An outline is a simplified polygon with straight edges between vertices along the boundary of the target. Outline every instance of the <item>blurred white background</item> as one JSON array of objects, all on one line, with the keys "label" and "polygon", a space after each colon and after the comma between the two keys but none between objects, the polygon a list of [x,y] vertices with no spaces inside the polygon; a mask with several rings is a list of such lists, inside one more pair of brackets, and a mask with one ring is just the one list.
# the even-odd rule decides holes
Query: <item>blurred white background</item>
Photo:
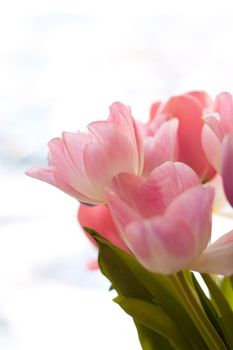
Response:
[{"label": "blurred white background", "polygon": [[141,2],[129,1],[29,1],[14,1],[1,2],[0,9],[0,331],[0,349],[5,350],[29,350],[54,349],[59,350],[90,349],[135,350],[140,349],[132,322],[111,300],[114,295],[108,292],[109,283],[97,272],[88,272],[85,263],[97,255],[81,231],[76,221],[77,203],[58,190],[26,177],[23,172],[29,167],[46,164],[47,151],[46,144],[50,138],[60,135],[62,131],[82,129],[89,121],[107,118],[109,105],[117,99],[131,106],[135,118],[147,120],[151,103],[155,100],[192,89],[205,89],[212,95],[224,90],[233,91],[233,50],[232,45],[233,27],[231,1],[145,1]]}]

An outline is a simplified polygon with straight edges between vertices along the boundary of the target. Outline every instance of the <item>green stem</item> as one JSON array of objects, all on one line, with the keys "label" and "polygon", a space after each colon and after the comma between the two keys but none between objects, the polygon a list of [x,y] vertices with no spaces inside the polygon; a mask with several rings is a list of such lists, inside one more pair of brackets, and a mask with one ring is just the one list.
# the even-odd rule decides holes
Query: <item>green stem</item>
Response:
[{"label": "green stem", "polygon": [[227,349],[225,345],[222,341],[218,334],[206,315],[184,276],[183,272],[180,272],[176,275],[169,276],[170,277],[178,292],[180,293],[181,299],[183,303],[190,315],[194,323],[197,327],[203,338],[208,346],[209,350],[225,350]]}]

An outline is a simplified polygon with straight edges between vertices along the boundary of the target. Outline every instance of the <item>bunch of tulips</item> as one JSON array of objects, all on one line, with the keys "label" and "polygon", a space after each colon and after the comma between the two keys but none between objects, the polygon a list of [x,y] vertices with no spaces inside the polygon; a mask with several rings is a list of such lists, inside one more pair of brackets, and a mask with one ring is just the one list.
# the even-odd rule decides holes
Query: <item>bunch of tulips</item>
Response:
[{"label": "bunch of tulips", "polygon": [[[219,233],[220,238],[212,243],[211,238],[213,208],[219,205],[233,207],[233,97],[228,93],[219,93],[214,102],[205,92],[193,91],[180,96],[171,97],[167,102],[155,102],[151,108],[149,121],[145,124],[134,119],[130,107],[118,102],[112,103],[108,120],[89,123],[87,132],[64,132],[61,138],[52,139],[49,143],[49,163],[47,167],[28,169],[27,174],[53,185],[75,198],[81,203],[78,215],[79,222],[99,249],[98,265],[119,295],[115,300],[134,320],[143,350],[165,349],[233,349],[233,244],[233,231]],[[208,287],[208,292],[204,291],[203,283]],[[203,277],[201,283],[198,272]],[[220,194],[222,199],[218,204]]]}]

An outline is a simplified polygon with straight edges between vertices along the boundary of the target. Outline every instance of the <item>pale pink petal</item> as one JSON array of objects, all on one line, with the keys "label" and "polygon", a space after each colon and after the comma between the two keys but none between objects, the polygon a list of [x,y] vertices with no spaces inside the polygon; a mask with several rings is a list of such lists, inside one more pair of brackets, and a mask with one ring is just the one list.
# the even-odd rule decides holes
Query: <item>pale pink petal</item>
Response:
[{"label": "pale pink petal", "polygon": [[140,212],[140,207],[138,207],[138,203],[140,203],[143,199],[141,196],[139,189],[140,189],[142,185],[146,182],[146,179],[140,176],[135,175],[127,173],[120,173],[113,178],[111,187],[114,192],[125,202],[133,209]]},{"label": "pale pink petal", "polygon": [[130,137],[131,141],[132,142],[134,147],[137,151],[138,159],[138,174],[142,174],[141,173],[143,166],[144,157],[143,146],[142,135],[141,137],[140,129],[137,124],[137,123],[132,116],[130,107],[126,106],[123,104],[119,102],[114,102],[110,107],[110,115],[108,119],[109,121],[114,123],[115,125],[119,127],[122,133],[124,133],[125,137]]},{"label": "pale pink petal", "polygon": [[205,153],[209,161],[212,165],[217,171],[220,171],[221,158],[222,152],[222,144],[218,137],[216,135],[208,125],[204,125],[202,131],[202,145]]},{"label": "pale pink petal", "polygon": [[52,163],[55,167],[57,176],[64,182],[70,185],[72,188],[81,193],[86,197],[93,198],[93,202],[99,202],[98,195],[97,191],[91,186],[86,174],[82,172],[81,166],[78,170],[75,165],[67,149],[61,139],[55,138],[48,143],[50,153],[50,157],[52,161]]},{"label": "pale pink petal", "polygon": [[223,129],[225,133],[229,133],[233,132],[233,99],[230,93],[225,92],[218,95],[217,95],[215,103],[215,107],[216,111],[220,114],[220,122]]},{"label": "pale pink petal", "polygon": [[223,148],[222,157],[221,172],[223,180],[224,190],[227,198],[232,207],[233,205],[233,134],[225,136],[225,137],[223,141]]},{"label": "pale pink petal", "polygon": [[205,115],[203,118],[205,122],[211,129],[213,131],[221,142],[224,136],[224,132],[220,123],[220,117],[218,113],[210,113],[212,114]]},{"label": "pale pink petal", "polygon": [[79,192],[69,185],[64,179],[59,177],[59,174],[57,174],[54,166],[50,167],[46,167],[34,168],[30,169],[25,172],[28,176],[38,179],[54,186],[59,188],[61,190],[82,202],[86,203],[90,201],[90,198]]},{"label": "pale pink petal", "polygon": [[208,244],[211,235],[212,211],[212,206],[214,198],[214,189],[210,187],[196,186],[184,192],[175,199],[167,209],[165,213],[165,217],[173,220],[177,222],[181,222],[191,229],[190,230],[194,238],[195,244],[193,248],[193,258],[198,257]]},{"label": "pale pink petal", "polygon": [[138,192],[138,197],[142,199],[138,203],[142,216],[146,217],[150,217],[156,214],[163,214],[166,209],[174,199],[178,195],[189,188],[200,184],[199,178],[195,172],[190,167],[183,163],[175,162],[166,162],[162,164],[162,165],[155,169],[140,188]]},{"label": "pale pink petal", "polygon": [[182,223],[160,217],[156,217],[148,220],[142,220],[131,223],[126,229],[123,235],[123,238],[132,252],[141,263],[149,270],[156,273],[166,274],[166,275],[175,273],[181,270],[189,264],[192,259],[192,251],[195,243],[189,227],[187,227]]},{"label": "pale pink petal", "polygon": [[75,175],[76,187],[84,193],[91,197],[98,197],[98,192],[89,179],[86,172],[84,161],[83,156],[84,158],[84,151],[86,146],[92,142],[93,142],[93,138],[90,134],[78,132],[74,133],[68,132],[62,132],[62,141],[72,163],[75,170]]},{"label": "pale pink petal", "polygon": [[63,132],[62,135],[62,140],[67,150],[75,168],[82,176],[86,175],[85,166],[84,167],[83,156],[83,152],[86,145],[93,141],[93,139],[90,134],[79,132],[74,133],[70,132]]},{"label": "pale pink petal", "polygon": [[148,178],[144,178],[127,174],[118,174],[113,180],[112,187],[115,192],[120,196],[122,200],[126,202],[137,211],[143,217],[150,217],[157,214],[162,214],[174,198],[179,194],[189,188],[200,184],[200,180],[194,171],[185,164],[176,162],[166,162],[154,170]]},{"label": "pale pink petal", "polygon": [[[143,163],[143,148],[142,139],[138,128],[130,113],[130,108],[119,103],[115,103],[110,108],[110,118],[106,121],[102,121],[94,122],[88,125],[88,128],[92,134],[96,137],[97,141],[105,148],[105,152],[111,157],[111,161],[122,163],[121,169],[117,172],[127,171],[132,172],[137,174],[141,174]],[[127,163],[127,168],[123,165]]]},{"label": "pale pink petal", "polygon": [[213,198],[213,189],[198,186],[183,193],[175,199],[164,215],[145,220],[137,220],[128,225],[122,235],[122,237],[127,245],[140,262],[147,268],[155,273],[170,274],[175,273],[189,265],[202,251],[206,246],[210,237],[211,231],[211,206]]},{"label": "pale pink petal", "polygon": [[190,269],[195,270],[200,272],[218,274],[229,276],[233,274],[233,231],[230,231],[208,247],[199,258],[190,265]]},{"label": "pale pink petal", "polygon": [[141,217],[140,216],[134,209],[118,196],[115,192],[110,189],[106,189],[106,194],[108,206],[110,210],[113,220],[115,223],[118,229],[121,234],[123,233],[126,226],[127,225],[131,222]]},{"label": "pale pink petal", "polygon": [[144,162],[143,175],[146,176],[151,173],[152,170],[160,165],[166,161],[175,161],[177,157],[178,149],[177,131],[178,129],[178,120],[174,118],[171,120],[164,123],[155,134],[153,137],[149,137],[145,138],[144,151]]},{"label": "pale pink petal", "polygon": [[113,139],[112,144],[102,145],[99,143],[91,143],[87,145],[84,151],[84,162],[86,170],[87,175],[90,180],[98,192],[100,197],[104,198],[104,186],[110,187],[112,179],[116,174],[120,173],[125,171],[131,173],[135,173],[137,169],[133,169],[131,161],[134,155],[130,146],[124,138],[121,143],[119,139]]}]

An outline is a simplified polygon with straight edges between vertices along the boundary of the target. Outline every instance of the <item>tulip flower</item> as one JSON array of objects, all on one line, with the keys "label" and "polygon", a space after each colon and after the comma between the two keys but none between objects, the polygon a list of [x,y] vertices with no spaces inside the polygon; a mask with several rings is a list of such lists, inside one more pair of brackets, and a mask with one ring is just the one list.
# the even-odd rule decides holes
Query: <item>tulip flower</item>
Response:
[{"label": "tulip flower", "polygon": [[112,184],[112,188],[107,190],[108,204],[114,220],[121,234],[122,238],[130,250],[147,269],[153,272],[167,275],[178,272],[184,268],[188,268],[206,272],[219,273],[226,275],[233,273],[233,266],[232,262],[233,254],[232,233],[228,234],[222,239],[207,247],[211,234],[211,225],[212,205],[214,197],[214,191],[211,187],[201,185],[199,178],[191,168],[182,163],[166,162],[154,170],[148,178],[125,173],[114,176]]},{"label": "tulip flower", "polygon": [[32,169],[26,172],[30,176],[39,179],[55,186],[82,202],[96,204],[103,203],[106,201],[104,191],[104,186],[110,186],[113,176],[121,172],[128,172],[134,174],[140,175],[143,167],[143,149],[142,140],[136,123],[132,117],[130,108],[120,103],[113,103],[110,108],[110,114],[107,121],[100,121],[94,122],[88,125],[89,133],[77,132],[78,133],[64,132],[61,138],[56,138],[50,141],[48,145],[49,149],[49,166],[45,167]]},{"label": "tulip flower", "polygon": [[233,205],[233,97],[228,93],[221,93],[216,97],[215,108],[216,112],[208,115],[204,118],[206,123],[202,131],[202,137],[203,147],[209,160],[215,169],[222,175],[224,188],[226,196],[232,207]]},{"label": "tulip flower", "polygon": [[193,91],[183,95],[171,97],[168,101],[164,103],[158,102],[151,106],[151,117],[148,124],[149,134],[152,135],[157,132],[158,128],[166,121],[172,118],[177,118],[179,122],[178,135],[178,153],[177,160],[181,162],[185,163],[194,169],[201,179],[204,182],[211,179],[215,173],[203,150],[201,140],[201,133],[204,123],[202,119],[203,111],[206,110],[213,111],[213,103],[209,96],[205,92],[197,91]]}]

